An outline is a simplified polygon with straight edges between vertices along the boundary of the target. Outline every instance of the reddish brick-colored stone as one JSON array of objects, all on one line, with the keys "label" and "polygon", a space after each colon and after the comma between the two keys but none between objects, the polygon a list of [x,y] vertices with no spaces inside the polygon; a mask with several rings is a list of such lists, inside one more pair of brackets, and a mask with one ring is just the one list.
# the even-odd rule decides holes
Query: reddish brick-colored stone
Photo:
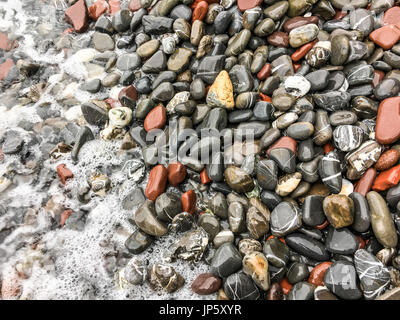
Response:
[{"label": "reddish brick-colored stone", "polygon": [[388,170],[384,171],[379,174],[375,180],[373,185],[372,188],[374,191],[383,191],[395,186],[399,183],[400,179],[400,165],[398,165]]},{"label": "reddish brick-colored stone", "polygon": [[96,0],[96,2],[92,5],[89,8],[89,15],[91,19],[96,20],[103,14],[107,11],[108,5],[107,7],[107,2],[104,0]]},{"label": "reddish brick-colored stone", "polygon": [[314,267],[309,276],[308,281],[310,283],[316,286],[323,286],[324,284],[324,276],[329,267],[332,265],[332,262],[323,262]]},{"label": "reddish brick-colored stone", "polygon": [[68,8],[65,12],[65,17],[67,22],[71,24],[76,32],[82,32],[86,29],[88,20],[88,11],[84,0],[78,0],[75,4]]},{"label": "reddish brick-colored stone", "polygon": [[268,63],[266,63],[257,74],[257,78],[261,81],[265,80],[267,78],[271,75],[272,68],[270,64]]},{"label": "reddish brick-colored stone", "polygon": [[168,172],[166,168],[162,165],[161,164],[156,166],[150,171],[149,178],[146,188],[145,193],[146,197],[150,200],[155,201],[159,195],[160,195],[164,192],[166,188]]},{"label": "reddish brick-colored stone", "polygon": [[287,148],[291,150],[295,155],[297,151],[297,142],[293,138],[286,136],[279,138],[267,151],[268,156],[270,152],[270,151],[277,148]]},{"label": "reddish brick-colored stone", "polygon": [[196,204],[197,198],[195,193],[194,190],[189,190],[183,194],[181,198],[182,208],[184,212],[186,212],[190,213],[194,215],[196,210]]},{"label": "reddish brick-colored stone", "polygon": [[167,119],[166,110],[164,106],[160,104],[151,110],[144,120],[144,127],[147,132],[154,129],[162,129],[165,125]]},{"label": "reddish brick-colored stone", "polygon": [[14,65],[14,64],[13,60],[9,59],[8,58],[5,62],[0,65],[0,80],[4,80],[7,77],[8,73],[10,70]]},{"label": "reddish brick-colored stone", "polygon": [[65,185],[67,180],[70,179],[71,179],[75,176],[74,175],[71,170],[67,168],[65,164],[61,164],[57,166],[57,172],[58,176],[63,184]]},{"label": "reddish brick-colored stone", "polygon": [[390,144],[394,142],[400,138],[400,97],[391,97],[382,101],[379,106],[376,123],[375,135],[376,141],[382,144]]},{"label": "reddish brick-colored stone", "polygon": [[262,0],[238,0],[237,3],[239,10],[243,12],[248,9],[250,9],[259,6],[262,2]]},{"label": "reddish brick-colored stone", "polygon": [[382,154],[375,165],[375,169],[382,171],[386,170],[394,166],[398,161],[400,157],[400,156],[399,152],[395,149],[389,149]]},{"label": "reddish brick-colored stone", "polygon": [[363,195],[365,197],[367,193],[371,190],[372,185],[375,179],[377,174],[376,169],[372,168],[369,168],[364,174],[360,180],[355,184],[354,191],[359,193]]},{"label": "reddish brick-colored stone", "polygon": [[187,173],[186,167],[181,163],[177,162],[168,165],[168,181],[170,185],[175,187],[179,185],[185,180]]},{"label": "reddish brick-colored stone", "polygon": [[371,33],[370,32],[369,38],[375,43],[384,49],[387,50],[391,49],[399,40],[400,38],[400,30],[396,25],[390,24],[391,25],[386,25],[380,28],[375,30]]},{"label": "reddish brick-colored stone", "polygon": [[195,7],[192,14],[192,23],[196,20],[204,20],[205,17],[208,10],[208,3],[205,1],[200,1]]}]

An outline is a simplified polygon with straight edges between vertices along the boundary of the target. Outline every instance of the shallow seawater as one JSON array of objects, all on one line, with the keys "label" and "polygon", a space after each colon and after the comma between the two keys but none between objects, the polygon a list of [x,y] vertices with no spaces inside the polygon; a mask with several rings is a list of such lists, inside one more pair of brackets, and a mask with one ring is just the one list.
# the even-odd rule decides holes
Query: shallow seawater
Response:
[{"label": "shallow seawater", "polygon": [[[86,49],[90,38],[87,33],[72,36],[78,47],[66,52],[53,49],[62,32],[70,27],[63,19],[66,4],[64,0],[0,0],[0,32],[6,32],[17,40],[19,45],[15,53],[42,65],[37,79],[27,79],[18,87],[0,88],[0,137],[13,130],[21,133],[26,141],[33,141],[38,134],[41,142],[34,145],[30,157],[33,169],[29,170],[20,161],[18,155],[5,155],[4,160],[0,165],[0,176],[10,180],[11,185],[0,193],[0,266],[3,279],[19,274],[17,282],[21,284],[22,299],[202,299],[190,291],[190,284],[198,274],[209,270],[205,263],[193,264],[181,260],[170,264],[186,279],[185,287],[172,294],[160,294],[151,290],[148,283],[138,286],[119,287],[115,275],[127,262],[119,257],[124,250],[124,242],[136,228],[127,220],[133,215],[133,211],[123,210],[121,202],[128,192],[145,184],[146,178],[137,186],[122,168],[129,160],[142,157],[139,148],[121,153],[120,142],[96,140],[86,143],[80,151],[78,163],[73,163],[69,154],[56,159],[50,159],[43,146],[45,142],[52,146],[58,143],[64,127],[70,122],[79,122],[80,104],[90,99],[101,98],[103,93],[91,95],[77,89],[79,84],[92,77],[85,69],[85,59],[93,55],[93,49]],[[88,173],[95,171],[106,173],[112,182],[112,189],[103,197],[95,197],[87,204],[80,203],[75,197],[79,187],[86,185]],[[82,232],[55,225],[53,219],[65,209],[70,209],[85,216],[85,224]],[[163,253],[177,236],[173,233],[154,242],[148,250],[136,257],[149,263],[160,261]],[[20,103],[20,92],[29,92],[29,86],[41,82],[47,83],[46,91],[42,92],[38,101],[25,104]],[[56,167],[63,162],[74,174],[74,178],[63,187],[56,175]],[[37,112],[43,108],[52,115],[45,120]],[[98,135],[98,128],[91,127],[94,133]],[[55,118],[59,123],[48,120]]]}]

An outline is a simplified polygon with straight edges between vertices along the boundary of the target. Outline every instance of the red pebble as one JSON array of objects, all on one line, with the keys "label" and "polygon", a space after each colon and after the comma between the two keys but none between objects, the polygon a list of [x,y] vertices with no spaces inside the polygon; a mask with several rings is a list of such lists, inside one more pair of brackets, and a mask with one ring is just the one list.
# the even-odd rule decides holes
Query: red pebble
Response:
[{"label": "red pebble", "polygon": [[399,183],[400,179],[400,165],[398,165],[388,170],[384,171],[379,174],[375,180],[373,185],[372,188],[374,191],[383,191],[395,186]]},{"label": "red pebble", "polygon": [[359,180],[355,186],[354,191],[359,193],[363,195],[365,197],[366,195],[371,189],[373,182],[374,181],[377,174],[376,170],[373,168],[369,168],[364,174],[362,178]]},{"label": "red pebble", "polygon": [[400,7],[394,6],[386,11],[384,14],[382,21],[382,25],[394,24],[400,27]]},{"label": "red pebble", "polygon": [[400,38],[400,30],[396,25],[390,24],[391,25],[387,25],[375,30],[371,33],[370,32],[369,38],[375,43],[384,49],[387,50],[391,49],[399,40]]},{"label": "red pebble", "polygon": [[141,7],[141,1],[139,0],[131,0],[128,7],[130,11],[134,12],[135,11],[139,10]]},{"label": "red pebble", "polygon": [[326,154],[327,154],[332,151],[334,151],[334,148],[331,143],[327,142],[329,143],[326,143],[323,147],[325,155]]},{"label": "red pebble", "polygon": [[298,70],[299,68],[300,70],[301,64],[297,63],[293,63],[292,65],[293,65],[294,72],[297,72]]},{"label": "red pebble", "polygon": [[358,250],[359,249],[364,249],[366,244],[364,240],[364,239],[357,235],[358,236],[356,236],[359,242]]},{"label": "red pebble", "polygon": [[127,107],[129,107],[129,105],[126,105],[124,104],[128,102],[125,99],[129,100],[133,102],[137,101],[138,95],[136,88],[132,85],[129,86],[124,88],[119,92],[118,98],[121,104]]},{"label": "red pebble", "polygon": [[296,62],[302,59],[313,47],[316,43],[317,41],[315,40],[306,44],[305,44],[298,49],[291,55],[292,61]]},{"label": "red pebble", "polygon": [[290,149],[296,156],[297,148],[297,142],[293,138],[286,136],[279,138],[267,151],[268,156],[270,152],[270,151],[277,148],[286,148]]},{"label": "red pebble", "polygon": [[324,276],[329,267],[332,265],[332,262],[323,262],[314,267],[309,276],[308,281],[310,283],[316,286],[323,286],[324,284]]},{"label": "red pebble", "polygon": [[66,184],[66,180],[70,179],[74,177],[74,175],[71,171],[71,170],[67,168],[65,164],[61,164],[57,166],[57,172],[58,176],[63,184],[65,185]]},{"label": "red pebble", "polygon": [[208,3],[205,1],[200,1],[194,9],[192,15],[192,23],[196,20],[201,20],[201,21],[205,18],[208,8]]},{"label": "red pebble", "polygon": [[400,97],[392,97],[383,100],[379,105],[377,117],[376,122],[375,137],[377,142],[381,144],[390,144],[394,142],[400,138]]},{"label": "red pebble", "polygon": [[106,12],[107,8],[107,4],[105,0],[97,0],[94,4],[89,7],[89,17],[94,20],[97,20],[100,16]]},{"label": "red pebble", "polygon": [[0,49],[2,50],[6,50],[8,46],[8,35],[4,33],[0,32]]},{"label": "red pebble", "polygon": [[262,0],[238,0],[237,3],[239,10],[243,12],[247,10],[248,9],[254,8],[258,6],[262,3]]},{"label": "red pebble", "polygon": [[324,229],[329,225],[329,221],[327,219],[325,222],[320,225],[316,226],[315,228],[319,230],[323,230]]},{"label": "red pebble", "polygon": [[120,5],[120,0],[109,0],[109,11],[111,15],[113,15],[117,12],[121,10]]},{"label": "red pebble", "polygon": [[292,287],[292,283],[291,285],[290,283],[286,277],[284,277],[280,283],[280,285],[282,288],[283,293],[286,295],[289,293]]},{"label": "red pebble", "polygon": [[336,13],[333,19],[336,20],[340,20],[346,16],[347,14],[347,12],[345,11],[340,10],[336,9],[336,11],[335,9]]},{"label": "red pebble", "polygon": [[185,180],[187,172],[186,167],[182,164],[178,162],[176,162],[168,165],[168,180],[170,185],[175,187],[177,186]]},{"label": "red pebble", "polygon": [[270,64],[268,63],[266,64],[265,64],[257,74],[257,78],[261,81],[262,81],[269,77],[271,73],[272,68]]},{"label": "red pebble", "polygon": [[399,152],[395,149],[389,149],[384,152],[380,157],[374,166],[376,170],[383,171],[389,169],[395,165],[398,161],[400,157],[400,156]]},{"label": "red pebble", "polygon": [[86,29],[87,25],[88,17],[88,11],[84,0],[78,0],[75,4],[69,7],[65,12],[65,18],[67,22],[71,24],[74,28],[76,32],[82,32]]},{"label": "red pebble", "polygon": [[196,196],[195,192],[193,190],[189,190],[183,194],[181,198],[182,208],[184,212],[187,212],[192,214],[193,215],[195,214],[197,197]]},{"label": "red pebble", "polygon": [[162,129],[165,125],[167,119],[166,110],[164,106],[160,104],[151,110],[146,117],[144,121],[144,127],[147,132],[154,129]]},{"label": "red pebble", "polygon": [[383,71],[379,70],[374,70],[374,74],[372,84],[374,88],[382,81],[385,75],[385,73]]},{"label": "red pebble", "polygon": [[211,182],[211,179],[208,177],[206,168],[204,168],[202,172],[201,171],[200,176],[202,184],[206,184]]},{"label": "red pebble", "polygon": [[264,94],[260,92],[259,95],[262,101],[271,102],[272,102],[271,96],[270,98],[269,96]]},{"label": "red pebble", "polygon": [[146,188],[145,193],[146,196],[149,200],[154,201],[158,198],[157,197],[165,191],[167,182],[167,177],[168,173],[166,168],[162,165],[161,164],[156,166],[150,171],[149,178]]},{"label": "red pebble", "polygon": [[13,60],[9,59],[8,58],[5,62],[0,65],[0,80],[4,80],[7,76],[10,70],[14,65],[14,64]]},{"label": "red pebble", "polygon": [[60,221],[60,225],[62,226],[64,225],[66,221],[73,212],[72,210],[66,210],[61,214]]}]

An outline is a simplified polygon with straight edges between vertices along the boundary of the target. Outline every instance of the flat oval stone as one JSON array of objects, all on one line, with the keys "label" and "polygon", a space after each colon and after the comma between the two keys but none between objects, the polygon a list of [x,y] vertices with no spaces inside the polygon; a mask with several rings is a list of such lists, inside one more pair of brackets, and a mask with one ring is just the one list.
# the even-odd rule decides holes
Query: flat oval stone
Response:
[{"label": "flat oval stone", "polygon": [[135,213],[134,218],[135,223],[142,231],[150,235],[158,237],[165,235],[168,231],[167,229],[156,217],[154,202],[150,200],[146,200]]},{"label": "flat oval stone", "polygon": [[390,144],[394,142],[400,138],[400,97],[391,97],[383,100],[379,106],[378,113],[376,121],[375,134],[376,141],[382,144]]},{"label": "flat oval stone", "polygon": [[342,188],[342,178],[340,164],[339,160],[334,152],[331,152],[324,156],[321,160],[318,165],[318,172],[320,177],[322,181],[328,188],[332,193],[339,193]]},{"label": "flat oval stone", "polygon": [[287,134],[291,137],[297,140],[305,140],[314,134],[314,127],[311,123],[307,122],[297,122],[292,124],[287,128]]},{"label": "flat oval stone", "polygon": [[373,231],[375,235],[378,240],[384,247],[389,248],[393,248],[397,246],[398,239],[395,227],[389,210],[385,200],[381,195],[374,191],[369,191],[366,197],[369,205],[371,218],[371,223]]},{"label": "flat oval stone", "polygon": [[268,272],[268,261],[266,257],[265,257],[263,253],[257,251],[253,251],[253,252],[246,254],[243,260],[243,272],[252,278],[253,280],[259,288],[265,291],[269,289],[270,285],[270,276]]},{"label": "flat oval stone", "polygon": [[230,203],[228,209],[228,220],[230,228],[232,232],[237,234],[243,232],[245,229],[245,209],[243,205],[239,202],[235,201]]},{"label": "flat oval stone", "polygon": [[301,262],[293,262],[289,267],[287,271],[286,276],[288,280],[291,284],[295,284],[302,281],[307,279],[309,275],[309,273],[308,268],[306,264]]},{"label": "flat oval stone", "polygon": [[322,196],[314,195],[310,195],[304,198],[302,218],[303,221],[306,225],[314,227],[320,225],[324,223],[326,219],[323,209],[323,198]]},{"label": "flat oval stone", "polygon": [[336,147],[345,152],[351,151],[359,147],[363,141],[364,131],[360,127],[349,125],[340,125],[334,130],[333,135],[334,143]]},{"label": "flat oval stone", "polygon": [[325,286],[333,293],[339,297],[346,300],[356,300],[362,297],[362,293],[359,287],[359,283],[356,272],[355,268],[352,263],[345,261],[337,261],[332,264],[325,274],[324,279]]},{"label": "flat oval stone", "polygon": [[283,236],[292,232],[296,230],[301,227],[302,223],[301,217],[301,213],[292,203],[286,202],[282,202],[272,211],[271,216],[271,233],[278,237]]},{"label": "flat oval stone", "polygon": [[347,61],[350,51],[350,45],[348,37],[344,35],[338,35],[331,40],[331,48],[332,52],[331,57],[331,64],[334,65],[342,65]]},{"label": "flat oval stone", "polygon": [[289,42],[292,47],[295,48],[299,47],[313,40],[317,37],[319,30],[318,26],[314,24],[306,24],[308,25],[301,26],[291,30],[289,34]]},{"label": "flat oval stone", "polygon": [[298,148],[298,152],[297,157],[300,161],[304,161],[305,162],[310,161],[314,158],[315,154],[314,145],[313,141],[310,137],[310,139],[307,139],[300,142]]},{"label": "flat oval stone", "polygon": [[125,242],[125,246],[131,254],[139,254],[143,252],[152,244],[153,240],[149,235],[139,229],[138,228]]},{"label": "flat oval stone", "polygon": [[288,246],[297,252],[305,256],[318,261],[324,261],[328,260],[330,256],[328,252],[327,252],[323,243],[317,240],[311,238],[303,234],[299,233],[291,233],[285,237],[285,241]]},{"label": "flat oval stone", "polygon": [[352,225],[352,227],[355,231],[360,232],[364,232],[368,230],[370,226],[371,222],[369,208],[368,203],[365,197],[361,194],[357,192],[353,192],[348,196],[353,200],[354,206],[354,221]]}]

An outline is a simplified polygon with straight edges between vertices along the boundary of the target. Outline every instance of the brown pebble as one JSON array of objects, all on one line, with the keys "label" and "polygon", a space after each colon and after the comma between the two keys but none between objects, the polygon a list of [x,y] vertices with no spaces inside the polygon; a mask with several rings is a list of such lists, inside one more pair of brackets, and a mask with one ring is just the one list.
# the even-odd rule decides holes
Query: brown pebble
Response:
[{"label": "brown pebble", "polygon": [[198,276],[194,281],[191,286],[192,291],[198,294],[203,295],[208,295],[213,293],[217,291],[221,286],[221,279],[210,273],[203,273]]},{"label": "brown pebble", "polygon": [[388,169],[394,166],[398,161],[400,157],[400,156],[399,152],[395,149],[389,149],[382,154],[375,165],[375,169],[381,171],[387,170]]}]

